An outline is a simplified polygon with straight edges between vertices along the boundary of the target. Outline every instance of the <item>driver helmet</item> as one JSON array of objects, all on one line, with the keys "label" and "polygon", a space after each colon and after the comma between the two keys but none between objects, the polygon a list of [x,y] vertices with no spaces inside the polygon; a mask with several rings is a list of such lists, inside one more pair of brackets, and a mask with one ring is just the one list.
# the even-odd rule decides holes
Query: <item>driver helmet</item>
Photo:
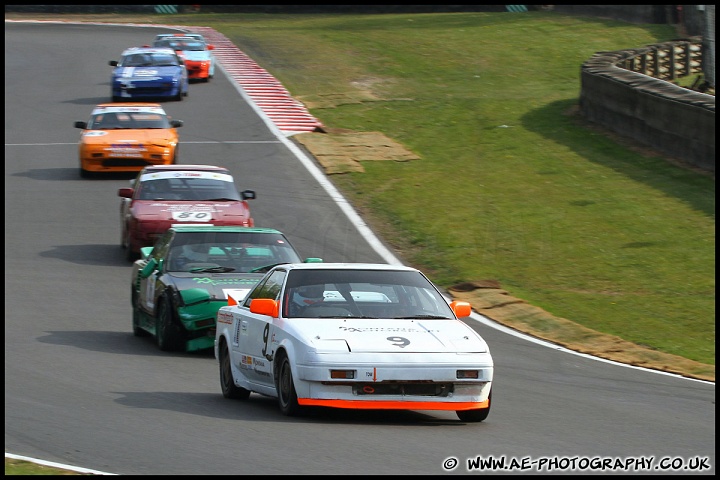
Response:
[{"label": "driver helmet", "polygon": [[324,301],[325,284],[319,284],[317,285],[302,286],[294,289],[292,300],[298,307],[305,307],[309,305]]}]

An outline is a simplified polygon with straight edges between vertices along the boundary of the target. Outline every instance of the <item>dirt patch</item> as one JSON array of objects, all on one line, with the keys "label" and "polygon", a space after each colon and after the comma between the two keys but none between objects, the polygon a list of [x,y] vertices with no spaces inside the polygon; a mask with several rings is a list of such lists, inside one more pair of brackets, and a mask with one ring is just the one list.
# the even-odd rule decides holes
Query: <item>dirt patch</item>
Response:
[{"label": "dirt patch", "polygon": [[364,172],[362,161],[390,161],[403,162],[420,159],[421,158],[397,142],[378,132],[354,132],[346,130],[332,129],[327,129],[325,133],[306,133],[296,134],[293,138],[310,152],[328,175],[355,172]]}]

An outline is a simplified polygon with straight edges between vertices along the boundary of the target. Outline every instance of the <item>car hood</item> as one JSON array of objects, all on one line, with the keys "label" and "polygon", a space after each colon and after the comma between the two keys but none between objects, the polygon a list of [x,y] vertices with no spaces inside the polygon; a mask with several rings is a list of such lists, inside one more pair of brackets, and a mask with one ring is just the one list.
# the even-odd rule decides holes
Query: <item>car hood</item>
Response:
[{"label": "car hood", "polygon": [[478,334],[462,321],[454,319],[409,320],[403,319],[315,319],[292,319],[307,343],[316,347],[319,352],[335,352],[346,351],[364,353],[483,353],[488,351],[488,345]]},{"label": "car hood", "polygon": [[210,60],[211,54],[207,51],[183,51],[183,53],[178,55],[186,60],[195,61],[205,61]]},{"label": "car hood", "polygon": [[166,146],[170,143],[177,143],[178,136],[174,129],[117,129],[115,130],[87,130],[82,133],[82,142],[88,145],[99,144],[121,144],[124,146],[156,144],[162,146]]},{"label": "car hood", "polygon": [[114,76],[118,79],[124,80],[145,81],[160,80],[166,78],[172,78],[181,76],[184,67],[180,66],[151,66],[149,67],[119,67],[114,72]]},{"label": "car hood", "polygon": [[249,217],[248,207],[244,201],[165,201],[155,201],[135,200],[132,204],[131,208],[134,217],[141,221],[166,221],[179,224],[183,223],[220,222],[232,224],[240,224]]},{"label": "car hood", "polygon": [[197,288],[201,288],[206,290],[210,293],[212,300],[219,300],[226,301],[230,293],[237,301],[241,301],[250,290],[265,275],[261,273],[221,273],[223,274],[174,272],[169,274],[172,278],[177,290],[182,291]]}]

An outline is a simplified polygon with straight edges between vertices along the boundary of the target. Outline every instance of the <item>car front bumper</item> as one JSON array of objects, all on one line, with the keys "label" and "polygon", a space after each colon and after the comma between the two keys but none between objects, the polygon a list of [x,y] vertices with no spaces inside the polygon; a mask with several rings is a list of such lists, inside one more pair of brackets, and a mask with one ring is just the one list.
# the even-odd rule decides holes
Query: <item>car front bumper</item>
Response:
[{"label": "car front bumper", "polygon": [[[342,355],[328,355],[328,361],[298,365],[295,386],[300,405],[358,409],[467,410],[487,408],[494,370],[490,354],[460,354],[432,353],[428,354],[412,354],[412,359],[406,354],[353,354],[353,362],[340,362]],[[331,379],[331,370],[353,371],[354,378],[346,380]],[[458,371],[477,371],[477,379],[458,379]]]}]

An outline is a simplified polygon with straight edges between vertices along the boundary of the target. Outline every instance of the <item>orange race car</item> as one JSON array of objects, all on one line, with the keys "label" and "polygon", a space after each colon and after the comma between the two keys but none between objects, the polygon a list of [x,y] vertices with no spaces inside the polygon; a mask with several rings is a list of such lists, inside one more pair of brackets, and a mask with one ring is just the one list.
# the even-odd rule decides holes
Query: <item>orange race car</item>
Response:
[{"label": "orange race car", "polygon": [[158,103],[107,103],[97,105],[93,110],[88,122],[76,121],[74,126],[83,130],[79,142],[80,176],[86,178],[95,173],[126,172],[138,172],[146,166],[175,164],[177,160],[179,136],[176,129],[183,125],[182,120],[173,120]]},{"label": "orange race car", "polygon": [[153,43],[153,47],[162,48],[170,48],[175,50],[178,55],[183,58],[188,74],[189,81],[198,81],[207,82],[214,76],[215,70],[215,59],[211,51],[215,49],[214,45],[206,43],[204,38],[201,34],[180,33],[176,34],[161,34],[157,35]]}]

